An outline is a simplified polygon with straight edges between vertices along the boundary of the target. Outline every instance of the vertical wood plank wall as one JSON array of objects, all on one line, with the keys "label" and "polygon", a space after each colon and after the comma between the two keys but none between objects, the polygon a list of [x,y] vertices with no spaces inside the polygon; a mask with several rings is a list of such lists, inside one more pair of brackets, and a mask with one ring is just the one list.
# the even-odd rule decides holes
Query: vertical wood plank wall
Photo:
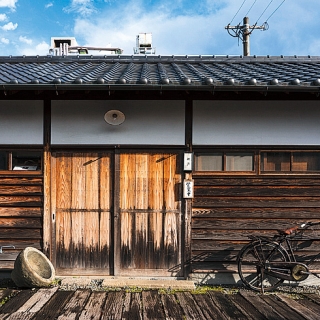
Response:
[{"label": "vertical wood plank wall", "polygon": [[119,233],[120,257],[120,274],[129,274],[137,273],[147,275],[170,275],[177,276],[180,271],[180,264],[181,228],[180,210],[181,202],[181,174],[178,154],[154,154],[150,153],[134,154],[129,153],[120,155],[120,186],[119,194],[120,230],[115,230]]},{"label": "vertical wood plank wall", "polygon": [[108,275],[110,272],[110,248],[111,234],[110,218],[112,187],[111,186],[111,164],[110,155],[105,153],[53,153],[52,162],[52,213],[55,217],[54,227],[55,249],[55,254],[54,258],[57,271],[60,274],[103,274]]},{"label": "vertical wood plank wall", "polygon": [[14,262],[18,253],[26,247],[31,246],[41,250],[42,246],[43,192],[43,177],[40,175],[33,176],[20,174],[19,176],[15,175],[4,175],[0,176],[0,246],[15,245],[15,250],[11,249],[5,250],[0,255],[0,269],[13,268]]},{"label": "vertical wood plank wall", "polygon": [[[320,221],[320,178],[309,176],[297,176],[293,177],[276,176],[272,177],[262,176],[228,176],[223,177],[194,175],[195,185],[195,197],[193,203],[192,226],[192,271],[204,273],[213,272],[217,273],[236,272],[236,256],[241,248],[248,240],[247,236],[254,234],[272,235],[279,229],[285,229],[309,221]],[[298,253],[301,261],[306,261],[320,251],[319,230],[315,230],[312,236],[313,243],[300,243]],[[319,260],[314,266],[320,270]]]}]

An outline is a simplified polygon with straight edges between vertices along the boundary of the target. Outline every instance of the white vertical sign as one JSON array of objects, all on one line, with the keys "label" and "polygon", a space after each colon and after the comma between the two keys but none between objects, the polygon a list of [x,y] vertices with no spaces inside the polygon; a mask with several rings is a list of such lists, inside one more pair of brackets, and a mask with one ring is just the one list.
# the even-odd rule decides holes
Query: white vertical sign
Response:
[{"label": "white vertical sign", "polygon": [[194,197],[194,180],[191,180],[185,179],[183,183],[183,197],[187,199],[189,198],[190,199]]},{"label": "white vertical sign", "polygon": [[192,171],[193,169],[193,153],[187,152],[188,153],[184,153],[184,171]]}]

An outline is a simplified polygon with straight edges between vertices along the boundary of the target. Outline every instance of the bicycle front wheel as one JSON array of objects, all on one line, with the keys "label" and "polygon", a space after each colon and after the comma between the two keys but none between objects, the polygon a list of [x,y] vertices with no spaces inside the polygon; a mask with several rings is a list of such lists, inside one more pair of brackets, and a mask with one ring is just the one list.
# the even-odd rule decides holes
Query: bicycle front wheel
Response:
[{"label": "bicycle front wheel", "polygon": [[238,256],[238,273],[243,283],[249,288],[256,291],[271,291],[281,284],[284,280],[274,274],[275,273],[269,274],[265,267],[270,263],[277,262],[291,261],[287,252],[282,246],[275,243],[266,241],[255,241],[245,246],[240,252]]}]

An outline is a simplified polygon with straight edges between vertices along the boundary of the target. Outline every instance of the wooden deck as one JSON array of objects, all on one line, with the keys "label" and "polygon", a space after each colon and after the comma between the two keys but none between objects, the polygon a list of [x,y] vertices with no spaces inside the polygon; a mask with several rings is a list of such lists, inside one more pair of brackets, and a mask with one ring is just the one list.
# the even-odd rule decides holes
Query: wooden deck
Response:
[{"label": "wooden deck", "polygon": [[46,320],[53,319],[74,320],[79,319],[128,319],[132,320],[137,319],[242,319],[266,319],[270,320],[293,319],[298,320],[309,319],[314,320],[319,319],[320,309],[320,294],[290,295],[283,293],[261,295],[248,291],[242,290],[232,294],[226,294],[221,292],[211,291],[204,294],[196,294],[189,291],[170,293],[160,293],[156,290],[149,290],[137,292],[115,291],[94,291],[88,290],[64,291],[57,287],[47,289],[29,290],[0,289],[0,296],[0,319]]}]

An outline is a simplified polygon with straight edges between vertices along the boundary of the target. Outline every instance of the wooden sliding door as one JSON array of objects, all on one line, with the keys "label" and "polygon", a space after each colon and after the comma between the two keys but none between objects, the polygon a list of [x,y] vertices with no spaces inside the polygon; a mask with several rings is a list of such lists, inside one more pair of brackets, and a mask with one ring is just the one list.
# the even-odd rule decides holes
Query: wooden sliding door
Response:
[{"label": "wooden sliding door", "polygon": [[179,155],[167,153],[123,153],[118,155],[119,167],[118,175],[120,179],[117,183],[118,189],[117,209],[115,219],[115,263],[115,273],[120,275],[163,276],[179,276],[181,269],[181,177]]},{"label": "wooden sliding door", "polygon": [[[58,152],[52,154],[52,184],[53,258],[58,275],[108,275],[177,276],[181,276],[181,187],[180,156],[174,153],[86,153]],[[115,192],[111,188],[116,185]]]},{"label": "wooden sliding door", "polygon": [[52,206],[54,259],[58,275],[78,275],[85,274],[96,275],[100,274],[105,275],[110,274],[111,231],[111,215],[112,173],[110,155],[106,153],[53,153],[52,160]]}]

